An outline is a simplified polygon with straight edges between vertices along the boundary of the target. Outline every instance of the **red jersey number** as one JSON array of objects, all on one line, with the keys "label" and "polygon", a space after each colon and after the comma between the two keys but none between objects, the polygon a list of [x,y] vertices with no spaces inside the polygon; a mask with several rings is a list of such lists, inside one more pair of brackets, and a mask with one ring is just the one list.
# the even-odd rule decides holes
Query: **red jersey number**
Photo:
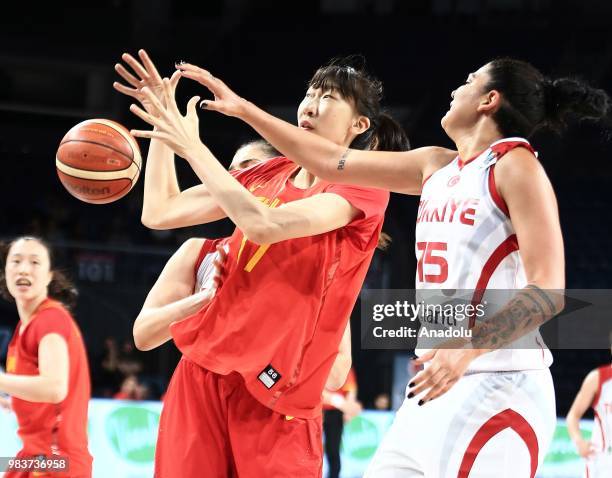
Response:
[{"label": "red jersey number", "polygon": [[[435,253],[446,252],[447,250],[447,244],[443,242],[417,242],[417,249],[422,252],[417,264],[418,278],[419,282],[438,283],[442,283],[446,281],[448,277],[448,262],[441,254],[435,255]],[[424,265],[438,266],[438,274],[424,274]]]}]

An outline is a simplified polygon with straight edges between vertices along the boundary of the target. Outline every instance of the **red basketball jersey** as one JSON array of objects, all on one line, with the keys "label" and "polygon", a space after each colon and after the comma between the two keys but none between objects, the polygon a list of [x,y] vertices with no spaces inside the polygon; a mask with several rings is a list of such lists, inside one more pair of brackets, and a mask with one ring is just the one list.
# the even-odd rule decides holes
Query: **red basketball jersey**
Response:
[{"label": "red basketball jersey", "polygon": [[377,242],[389,197],[388,191],[334,184],[322,180],[306,190],[295,187],[290,180],[299,167],[285,158],[275,158],[234,174],[238,180],[263,202],[271,208],[322,193],[332,193],[343,197],[361,212],[352,222],[342,228],[322,234],[283,241],[270,245],[259,245],[250,241],[237,229],[228,241],[229,253],[223,284],[209,306],[190,318],[173,324],[171,330],[176,345],[186,356],[199,365],[218,374],[240,373],[250,393],[263,404],[282,414],[306,418],[316,417],[321,412],[321,393],[338,349],[346,323],[360,290]]},{"label": "red basketball jersey", "polygon": [[88,451],[87,426],[87,417],[88,405],[91,393],[88,361],[80,330],[68,311],[57,301],[46,299],[37,309],[23,330],[20,321],[9,345],[7,357],[7,372],[18,375],[38,375],[38,347],[43,337],[51,333],[59,334],[65,339],[68,346],[69,362],[69,390],[65,400],[58,404],[31,402],[12,397],[12,407],[18,420],[18,433],[23,443],[23,448],[19,456],[42,455],[58,455],[69,458],[69,476],[87,476],[91,474],[92,458]]}]

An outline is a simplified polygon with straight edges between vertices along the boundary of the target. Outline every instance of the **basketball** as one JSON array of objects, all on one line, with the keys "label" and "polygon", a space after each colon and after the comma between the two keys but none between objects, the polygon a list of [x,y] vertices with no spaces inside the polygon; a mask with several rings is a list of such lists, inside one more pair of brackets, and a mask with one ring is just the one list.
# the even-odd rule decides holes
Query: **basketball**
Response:
[{"label": "basketball", "polygon": [[60,142],[56,157],[56,168],[59,179],[71,195],[87,203],[98,204],[110,203],[126,195],[136,183],[140,173],[142,162],[140,150],[136,141],[126,128],[114,121],[103,119],[92,119],[81,122],[69,130]]}]

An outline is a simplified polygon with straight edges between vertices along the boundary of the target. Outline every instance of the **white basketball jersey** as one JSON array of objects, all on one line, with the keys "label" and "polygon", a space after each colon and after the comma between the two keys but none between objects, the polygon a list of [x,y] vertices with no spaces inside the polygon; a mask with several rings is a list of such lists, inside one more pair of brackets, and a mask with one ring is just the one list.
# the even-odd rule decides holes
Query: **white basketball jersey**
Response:
[{"label": "white basketball jersey", "polygon": [[195,288],[194,292],[199,292],[205,289],[209,289],[213,288],[213,281],[215,269],[213,262],[218,255],[219,254],[215,251],[205,255],[200,264],[197,271]]},{"label": "white basketball jersey", "polygon": [[[487,303],[487,291],[493,289],[508,290],[507,294],[496,291],[495,302],[500,302],[500,294],[505,295],[503,303],[514,295],[513,291],[527,286],[524,268],[518,250],[517,238],[505,204],[495,188],[494,165],[505,153],[517,147],[525,147],[534,152],[527,140],[520,138],[507,138],[496,142],[476,157],[464,162],[457,158],[430,176],[423,186],[417,218],[415,251],[417,259],[416,287],[422,297],[443,289],[446,296],[453,290],[469,289],[481,291],[472,297],[472,303]],[[472,362],[469,371],[504,371],[547,368],[553,361],[550,352],[544,345],[539,332],[535,331],[505,349],[497,350],[483,355]],[[486,311],[489,317],[495,310],[487,306]]]},{"label": "white basketball jersey", "polygon": [[604,452],[608,454],[612,454],[612,365],[607,365],[598,368],[599,380],[599,386],[598,391],[592,406],[594,411],[594,426],[591,439],[598,452]]},{"label": "white basketball jersey", "polygon": [[[220,258],[219,252],[216,250],[216,246],[221,242],[218,240],[213,240],[205,239],[196,266],[196,279],[194,287],[194,293],[207,289],[211,290],[215,288],[214,278],[216,270],[214,264],[215,260]],[[226,254],[228,253],[229,249],[228,245],[224,243],[223,248]]]}]

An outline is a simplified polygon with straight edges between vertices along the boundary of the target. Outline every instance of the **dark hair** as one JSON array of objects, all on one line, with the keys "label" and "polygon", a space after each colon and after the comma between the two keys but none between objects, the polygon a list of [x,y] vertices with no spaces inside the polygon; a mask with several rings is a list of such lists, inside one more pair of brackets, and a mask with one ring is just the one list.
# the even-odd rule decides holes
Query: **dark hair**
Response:
[{"label": "dark hair", "polygon": [[371,125],[369,129],[354,139],[350,147],[356,149],[365,149],[395,151],[402,151],[410,149],[409,141],[403,128],[389,115],[381,111],[380,103],[383,95],[383,87],[380,81],[367,73],[365,69],[365,59],[358,55],[333,59],[326,65],[319,68],[308,83],[308,87],[325,90],[335,90],[345,99],[354,101],[358,113],[369,118]]},{"label": "dark hair", "polygon": [[266,157],[272,158],[282,156],[282,155],[274,146],[264,139],[256,139],[242,144],[238,149],[242,149],[243,147],[254,146],[262,149]]},{"label": "dark hair", "polygon": [[611,103],[610,98],[604,90],[594,88],[580,80],[572,78],[548,79],[530,63],[510,58],[500,58],[490,62],[487,69],[490,79],[485,89],[500,91],[502,100],[500,108],[492,115],[501,133],[504,137],[515,136],[529,137],[540,128],[547,128],[557,132],[563,131],[569,118],[598,120],[606,116],[610,109]]},{"label": "dark hair", "polygon": [[5,268],[9,251],[15,243],[21,240],[38,242],[46,249],[49,256],[50,264],[50,268],[53,275],[52,279],[48,286],[48,296],[61,302],[68,308],[74,307],[78,294],[78,290],[62,271],[53,269],[53,257],[51,248],[44,240],[38,237],[30,236],[24,236],[13,239],[11,242],[4,242],[0,243],[0,295],[7,300],[14,300],[9,291],[6,283]]}]

